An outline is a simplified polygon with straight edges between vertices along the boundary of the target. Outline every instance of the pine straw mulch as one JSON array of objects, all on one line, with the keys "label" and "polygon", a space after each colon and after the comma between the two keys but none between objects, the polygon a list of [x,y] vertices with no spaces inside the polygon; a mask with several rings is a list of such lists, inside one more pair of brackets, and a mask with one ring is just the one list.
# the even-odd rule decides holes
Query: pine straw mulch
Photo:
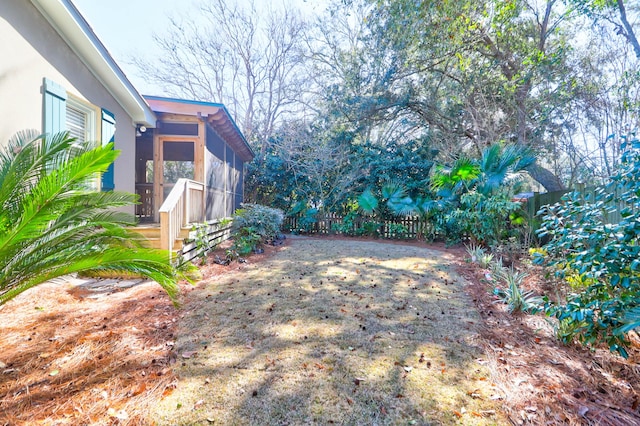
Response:
[{"label": "pine straw mulch", "polygon": [[[46,283],[20,295],[0,308],[0,425],[149,425],[149,413],[154,405],[173,391],[176,381],[173,369],[176,357],[174,349],[177,324],[185,311],[174,307],[160,286],[155,283],[141,280],[101,280],[70,278],[52,283]],[[208,265],[202,269],[203,279],[236,271],[244,265],[236,263],[230,266]],[[268,247],[264,255],[252,255],[247,259],[251,262],[263,260],[276,251],[276,247]],[[181,288],[184,300],[196,288],[183,282]]]},{"label": "pine straw mulch", "polygon": [[[173,372],[178,354],[174,349],[177,325],[184,312],[175,308],[155,283],[141,283],[127,289],[106,283],[103,288],[89,290],[75,283],[42,284],[0,308],[0,425],[42,424],[46,425],[81,424],[150,424],[148,414],[156,404],[171,394],[178,381]],[[402,244],[433,248],[446,252],[455,263],[457,272],[469,281],[466,290],[475,303],[483,321],[479,329],[485,356],[479,361],[490,370],[505,414],[513,424],[566,424],[639,425],[638,394],[640,384],[639,351],[635,346],[628,361],[600,349],[591,351],[578,347],[561,345],[553,336],[551,325],[541,316],[512,316],[490,295],[491,287],[484,279],[484,271],[464,261],[467,256],[465,248],[447,248],[441,245],[401,242]],[[229,266],[209,265],[202,267],[204,280],[242,270],[245,265],[235,263]],[[538,269],[531,269],[526,286],[539,291],[548,290],[550,284]],[[248,261],[255,263],[268,259],[279,248],[269,248],[264,255],[252,256]],[[194,287],[183,285],[184,292],[188,294]]]},{"label": "pine straw mulch", "polygon": [[[458,261],[458,272],[470,282],[468,289],[484,321],[482,332],[488,365],[492,372],[494,381],[503,388],[504,408],[513,424],[558,424],[587,425],[640,425],[639,399],[640,385],[640,351],[637,343],[631,348],[628,360],[609,352],[605,346],[591,350],[575,345],[564,345],[555,338],[553,331],[554,321],[541,315],[510,315],[504,305],[496,302],[495,297],[490,293],[494,286],[485,280],[485,272],[477,266]],[[542,268],[528,264],[518,265],[529,274],[523,285],[524,289],[551,296],[555,293],[553,280],[546,277]],[[464,250],[459,250],[462,259]]]}]

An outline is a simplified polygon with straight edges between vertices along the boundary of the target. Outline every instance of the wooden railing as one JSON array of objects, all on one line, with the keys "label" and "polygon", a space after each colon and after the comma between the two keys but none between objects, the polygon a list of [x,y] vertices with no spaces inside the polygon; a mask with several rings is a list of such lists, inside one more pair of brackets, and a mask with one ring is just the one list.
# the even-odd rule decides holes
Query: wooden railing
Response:
[{"label": "wooden railing", "polygon": [[154,213],[153,183],[136,183],[135,187],[136,193],[139,197],[139,204],[136,205],[135,212],[140,221],[153,221]]},{"label": "wooden railing", "polygon": [[191,223],[202,222],[204,218],[205,206],[205,186],[203,183],[181,178],[176,183],[174,187],[165,200],[159,210],[161,234],[161,247],[173,254],[175,241],[178,237],[182,229]]},{"label": "wooden railing", "polygon": [[225,219],[217,219],[203,223],[195,224],[193,229],[190,231],[189,236],[184,242],[183,248],[179,252],[182,257],[182,262],[190,261],[206,253],[206,251],[216,246],[230,237],[232,226],[232,222],[230,218]]}]

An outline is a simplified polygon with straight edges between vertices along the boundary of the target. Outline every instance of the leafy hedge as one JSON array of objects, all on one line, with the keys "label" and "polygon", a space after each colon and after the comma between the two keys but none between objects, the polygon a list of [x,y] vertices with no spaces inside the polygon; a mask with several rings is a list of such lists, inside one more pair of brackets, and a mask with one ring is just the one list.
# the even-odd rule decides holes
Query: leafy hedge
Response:
[{"label": "leafy hedge", "polygon": [[[559,337],[567,343],[576,339],[587,346],[606,342],[611,350],[627,356],[625,348],[629,344],[626,332],[640,324],[633,315],[640,308],[640,141],[635,138],[624,143],[620,169],[607,186],[587,195],[577,192],[570,193],[564,196],[562,201],[546,209],[539,235],[549,239],[543,251],[537,253],[536,262],[554,267],[559,277],[571,276],[574,282],[565,300],[555,304],[549,302],[546,307],[547,313],[559,318]],[[620,209],[621,220],[617,223],[606,223],[612,209]],[[577,275],[579,283],[575,285]]]}]

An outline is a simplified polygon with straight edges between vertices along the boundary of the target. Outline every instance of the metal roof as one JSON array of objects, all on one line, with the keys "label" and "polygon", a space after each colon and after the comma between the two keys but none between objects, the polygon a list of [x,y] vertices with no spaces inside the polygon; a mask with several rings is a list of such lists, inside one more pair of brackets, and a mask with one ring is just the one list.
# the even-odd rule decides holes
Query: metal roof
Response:
[{"label": "metal roof", "polygon": [[144,95],[144,98],[156,114],[166,113],[173,114],[179,114],[200,117],[206,121],[232,148],[246,162],[251,161],[255,155],[241,131],[223,104],[199,101]]}]

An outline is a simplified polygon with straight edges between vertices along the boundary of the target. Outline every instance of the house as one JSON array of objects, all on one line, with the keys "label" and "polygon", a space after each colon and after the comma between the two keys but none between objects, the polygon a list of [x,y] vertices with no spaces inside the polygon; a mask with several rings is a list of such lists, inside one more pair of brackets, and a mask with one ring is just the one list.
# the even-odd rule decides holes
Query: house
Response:
[{"label": "house", "polygon": [[[110,169],[95,186],[102,191],[116,190],[139,193],[142,203],[134,210],[141,220],[155,223],[163,221],[163,203],[179,198],[189,212],[172,212],[182,217],[166,219],[173,221],[169,227],[184,227],[191,221],[202,221],[231,215],[243,199],[244,164],[253,158],[253,154],[242,134],[223,105],[210,103],[141,96],[119,67],[83,17],[70,0],[2,0],[0,10],[0,101],[0,144],[5,144],[18,130],[35,129],[45,134],[66,130],[81,140],[113,141],[121,154]],[[173,188],[186,194],[169,196]],[[178,185],[175,177],[188,178]],[[165,249],[173,244],[165,242]]]}]

